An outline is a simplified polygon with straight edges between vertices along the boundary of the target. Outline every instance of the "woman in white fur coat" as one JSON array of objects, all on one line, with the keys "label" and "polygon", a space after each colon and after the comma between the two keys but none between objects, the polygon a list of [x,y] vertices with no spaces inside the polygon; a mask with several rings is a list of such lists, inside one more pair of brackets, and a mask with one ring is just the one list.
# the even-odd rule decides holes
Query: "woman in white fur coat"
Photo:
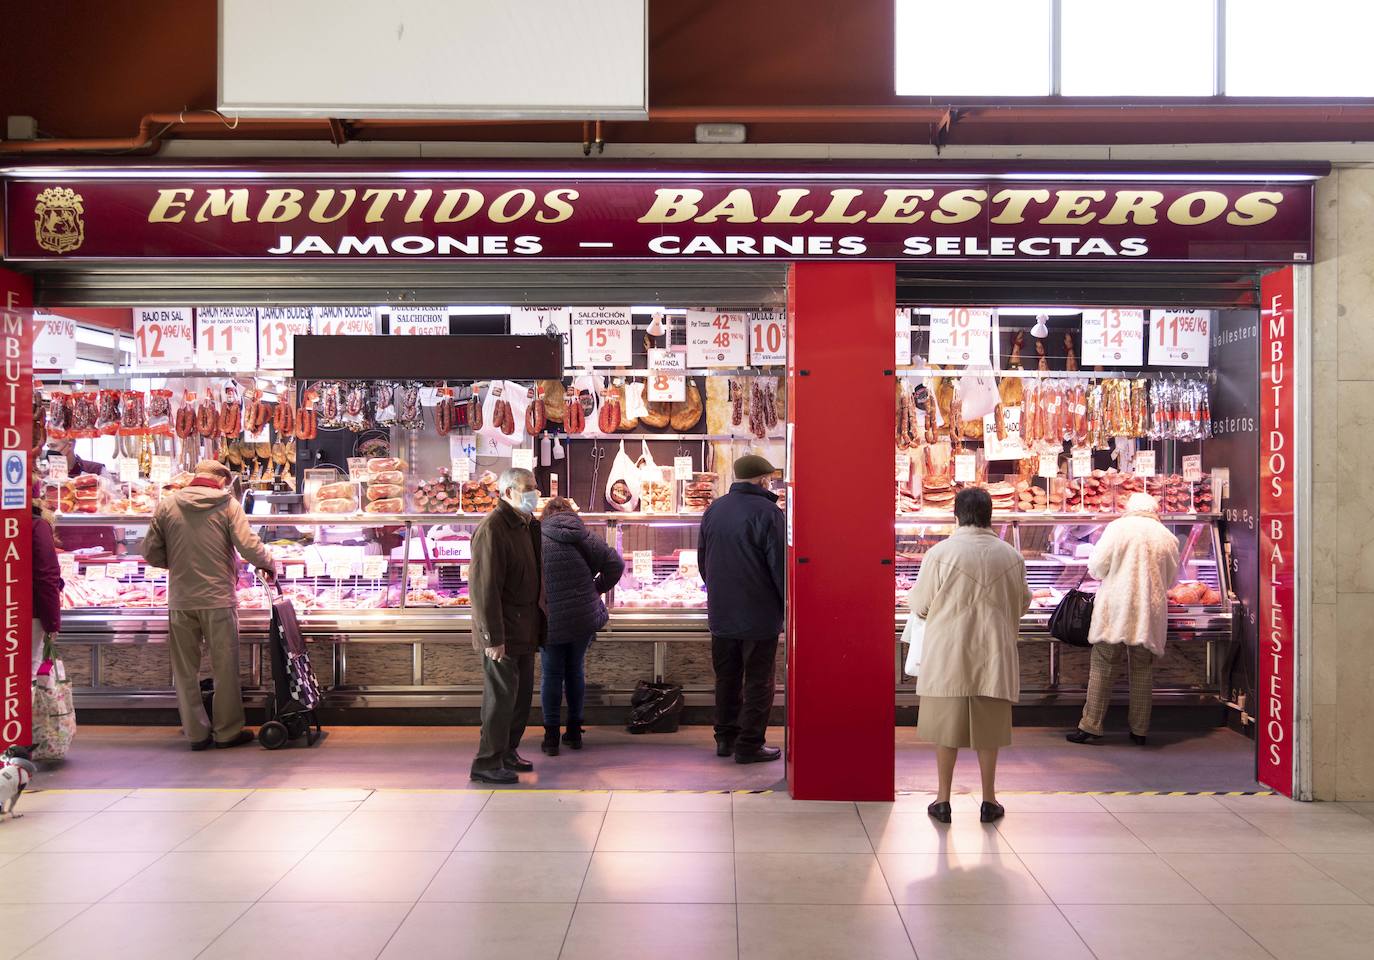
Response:
[{"label": "woman in white fur coat", "polygon": [[1089,639],[1092,646],[1087,699],[1078,728],[1066,736],[1071,743],[1087,743],[1100,740],[1118,662],[1123,649],[1127,652],[1130,693],[1128,717],[1132,742],[1145,745],[1152,711],[1152,678],[1154,662],[1165,653],[1169,589],[1173,586],[1179,567],[1178,537],[1159,521],[1157,500],[1148,494],[1136,493],[1127,500],[1127,513],[1107,525],[1089,558],[1088,574],[1101,582],[1094,603]]}]

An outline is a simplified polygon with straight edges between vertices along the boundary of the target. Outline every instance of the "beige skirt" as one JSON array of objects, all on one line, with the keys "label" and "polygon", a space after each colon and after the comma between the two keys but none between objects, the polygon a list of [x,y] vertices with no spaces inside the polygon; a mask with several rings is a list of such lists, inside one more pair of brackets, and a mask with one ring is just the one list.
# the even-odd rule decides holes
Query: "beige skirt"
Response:
[{"label": "beige skirt", "polygon": [[959,697],[944,697],[922,696],[919,701],[918,720],[918,733],[921,738],[942,747],[955,748],[992,749],[1007,746],[1011,743],[1012,711],[1010,701],[996,698],[967,696]]}]

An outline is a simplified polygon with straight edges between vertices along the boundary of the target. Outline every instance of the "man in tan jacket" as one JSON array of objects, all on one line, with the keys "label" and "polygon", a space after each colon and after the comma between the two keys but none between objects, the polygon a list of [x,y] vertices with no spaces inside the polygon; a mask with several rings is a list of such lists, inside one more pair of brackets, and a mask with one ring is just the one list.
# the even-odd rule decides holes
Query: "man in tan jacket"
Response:
[{"label": "man in tan jacket", "polygon": [[[239,574],[236,553],[261,570],[270,582],[274,577],[275,559],[250,527],[242,507],[228,489],[232,476],[226,465],[206,459],[197,465],[195,479],[185,488],[161,500],[142,544],[142,555],[149,565],[168,569],[169,645],[181,720],[192,750],[199,751],[212,747],[227,748],[251,743],[255,735],[246,729],[241,695],[236,587]],[[213,728],[206,717],[199,686],[202,641],[208,641],[215,690]]]}]

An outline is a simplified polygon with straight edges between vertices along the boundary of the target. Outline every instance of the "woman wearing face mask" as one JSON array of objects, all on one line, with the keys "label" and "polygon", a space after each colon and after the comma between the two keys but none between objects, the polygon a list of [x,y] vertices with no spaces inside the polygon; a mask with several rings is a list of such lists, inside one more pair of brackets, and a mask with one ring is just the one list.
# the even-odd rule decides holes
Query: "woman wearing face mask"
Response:
[{"label": "woman wearing face mask", "polygon": [[548,631],[544,599],[540,524],[533,515],[538,502],[538,488],[532,471],[514,467],[504,472],[498,480],[500,499],[495,510],[480,523],[472,536],[469,587],[473,624],[473,647],[481,655],[484,677],[480,747],[471,767],[471,779],[481,783],[510,784],[518,781],[517,773],[532,771],[534,765],[517,754],[532,704],[535,653],[543,646]]},{"label": "woman wearing face mask", "polygon": [[546,503],[541,520],[544,583],[549,626],[547,641],[541,652],[541,697],[545,732],[541,750],[550,757],[558,755],[560,748],[560,715],[565,689],[568,706],[568,724],[561,741],[572,749],[581,749],[585,688],[584,659],[593,639],[609,618],[601,596],[614,587],[624,572],[624,560],[600,537],[594,535],[586,528],[570,501],[557,496]]}]

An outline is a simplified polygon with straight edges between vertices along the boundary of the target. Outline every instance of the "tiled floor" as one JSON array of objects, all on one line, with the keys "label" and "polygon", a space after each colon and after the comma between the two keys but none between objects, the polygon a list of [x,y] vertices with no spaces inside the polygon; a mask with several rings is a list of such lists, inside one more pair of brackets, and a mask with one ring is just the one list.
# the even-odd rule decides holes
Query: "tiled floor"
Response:
[{"label": "tiled floor", "polygon": [[0,887],[0,958],[256,959],[273,952],[336,958],[548,958],[849,958],[1073,960],[1277,960],[1366,958],[1374,938],[1374,808],[1367,804],[1297,804],[1275,797],[1192,797],[1005,794],[1008,817],[995,827],[978,824],[975,797],[957,796],[954,825],[937,826],[923,813],[929,795],[904,794],[893,804],[796,802],[782,794],[326,789],[45,790],[24,794],[20,819],[0,823],[0,861],[9,882]]},{"label": "tiled floor", "polygon": [[[190,755],[177,727],[81,726],[67,764],[40,776],[44,787],[92,788],[138,786],[177,787],[215,786],[248,788],[368,784],[375,787],[466,788],[468,763],[476,748],[476,727],[338,727],[326,730],[326,740],[313,749],[295,748],[271,752],[255,748]],[[1063,728],[1016,727],[1012,745],[999,754],[999,787],[1024,790],[1253,790],[1254,742],[1227,729],[1155,732],[1145,749],[1129,743],[1123,730],[1115,730],[1101,743],[1079,747],[1065,743]],[[781,764],[740,765],[716,759],[710,727],[686,726],[675,733],[635,736],[618,727],[591,727],[584,752],[569,751],[523,778],[521,786],[548,789],[780,789],[784,772]],[[897,790],[929,790],[934,774],[934,747],[917,739],[911,726],[895,729]],[[977,764],[966,757],[956,770],[956,790],[977,789]],[[539,728],[530,727],[527,753],[538,754]],[[783,730],[769,730],[770,743],[783,744]]]}]

